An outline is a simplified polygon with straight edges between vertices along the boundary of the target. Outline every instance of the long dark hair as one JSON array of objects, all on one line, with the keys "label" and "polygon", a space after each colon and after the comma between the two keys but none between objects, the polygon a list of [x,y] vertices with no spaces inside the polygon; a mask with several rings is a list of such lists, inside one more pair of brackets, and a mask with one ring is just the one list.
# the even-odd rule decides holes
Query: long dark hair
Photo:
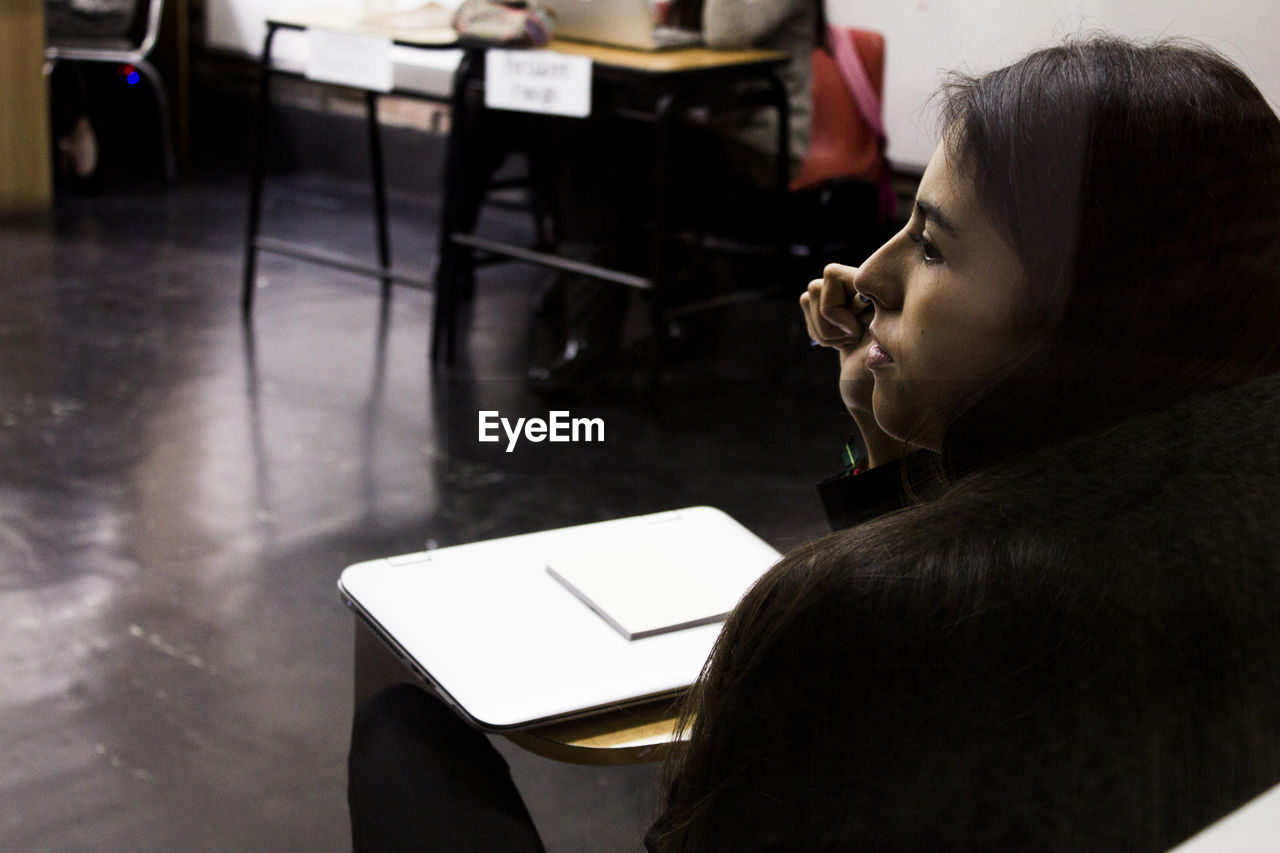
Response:
[{"label": "long dark hair", "polygon": [[[648,837],[654,850],[1003,849],[1164,850],[1280,779],[1280,574],[1279,570],[1280,453],[1273,414],[1280,410],[1276,383],[1242,384],[1280,369],[1280,122],[1242,71],[1209,50],[1166,42],[1148,47],[1096,38],[1045,50],[982,78],[954,78],[944,91],[948,143],[973,173],[981,202],[1023,261],[1041,342],[969,405],[944,440],[944,455],[965,465],[944,496],[807,545],[783,558],[735,608],[686,708],[689,750],[669,775],[666,809]],[[1093,429],[1127,430],[1125,442],[1097,439]],[[1208,416],[1191,397],[1221,395]],[[1253,472],[1241,469],[1240,453],[1256,454]]]},{"label": "long dark hair", "polygon": [[1051,440],[1280,369],[1280,184],[1280,121],[1249,78],[1234,64],[1205,47],[1169,41],[1142,46],[1106,37],[1036,51],[1017,63],[980,77],[953,76],[942,90],[945,139],[957,161],[971,169],[982,205],[1023,262],[1038,335],[1034,348],[967,405],[948,431],[944,452],[962,471],[992,454]]},{"label": "long dark hair", "polygon": [[[788,554],[751,590],[731,616],[687,707],[688,751],[668,779],[667,807],[648,837],[653,851],[1010,850],[1162,852],[1280,780],[1280,524],[1280,442],[1270,412],[1280,411],[1280,385],[1236,388],[1205,417],[1196,415],[1196,401],[1145,417],[1140,440],[1114,446],[1082,439],[1004,462],[964,479],[945,497],[825,538]],[[1233,439],[1252,449],[1257,470],[1242,474]],[[1166,489],[1179,498],[1148,500]]]}]

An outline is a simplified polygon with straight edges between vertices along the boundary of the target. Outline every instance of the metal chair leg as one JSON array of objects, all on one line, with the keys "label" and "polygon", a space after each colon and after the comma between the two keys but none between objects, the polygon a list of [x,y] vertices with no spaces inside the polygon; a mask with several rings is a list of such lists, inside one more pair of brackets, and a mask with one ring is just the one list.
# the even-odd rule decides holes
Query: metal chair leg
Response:
[{"label": "metal chair leg", "polygon": [[156,101],[159,118],[164,174],[166,183],[172,185],[176,180],[176,160],[167,93],[161,77],[157,70],[147,59],[139,57],[132,62],[150,84]]}]

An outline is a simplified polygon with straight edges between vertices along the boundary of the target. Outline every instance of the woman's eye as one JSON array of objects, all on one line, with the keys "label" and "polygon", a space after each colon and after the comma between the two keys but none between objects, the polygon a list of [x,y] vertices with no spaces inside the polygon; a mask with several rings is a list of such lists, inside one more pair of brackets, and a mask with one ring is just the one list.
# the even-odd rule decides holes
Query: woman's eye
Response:
[{"label": "woman's eye", "polygon": [[911,240],[919,246],[922,259],[928,265],[934,265],[943,262],[943,257],[934,244],[924,237],[923,234],[917,234],[909,233],[908,235]]}]

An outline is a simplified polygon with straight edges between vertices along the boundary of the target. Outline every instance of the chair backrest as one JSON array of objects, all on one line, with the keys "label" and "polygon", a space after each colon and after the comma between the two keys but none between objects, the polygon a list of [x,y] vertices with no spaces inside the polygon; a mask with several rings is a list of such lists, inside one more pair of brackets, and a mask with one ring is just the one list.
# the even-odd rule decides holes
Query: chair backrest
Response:
[{"label": "chair backrest", "polygon": [[68,0],[59,0],[46,5],[47,41],[50,47],[69,46],[92,48],[99,46],[119,50],[119,41],[126,40],[133,50],[145,56],[151,51],[158,37],[163,4],[163,0],[115,0],[87,11],[77,8]]},{"label": "chair backrest", "polygon": [[[872,182],[879,181],[885,167],[884,156],[875,131],[864,119],[833,57],[825,48],[814,48],[812,59],[812,101],[810,145],[792,189],[813,188],[835,178],[853,177]],[[872,31],[849,28],[854,47],[877,94],[883,93],[885,42],[883,35]]]},{"label": "chair backrest", "polygon": [[138,51],[145,56],[150,53],[158,39],[163,5],[163,0],[137,0],[134,20],[129,32],[131,38],[138,46]]}]

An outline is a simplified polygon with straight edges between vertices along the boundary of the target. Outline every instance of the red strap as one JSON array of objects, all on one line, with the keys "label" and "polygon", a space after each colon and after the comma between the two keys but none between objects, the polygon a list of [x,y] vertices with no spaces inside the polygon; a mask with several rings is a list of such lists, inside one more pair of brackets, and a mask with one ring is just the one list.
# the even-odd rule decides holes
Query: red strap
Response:
[{"label": "red strap", "polygon": [[893,220],[897,212],[897,198],[892,186],[890,169],[884,155],[887,148],[887,138],[883,127],[880,98],[853,43],[852,35],[847,28],[828,25],[829,41],[832,47],[832,56],[862,117],[877,139],[883,164],[877,183],[881,221],[887,223]]},{"label": "red strap", "polygon": [[881,103],[864,65],[854,46],[850,32],[846,28],[829,25],[828,31],[833,57],[861,115],[876,136],[882,147],[887,144],[881,116]]}]

